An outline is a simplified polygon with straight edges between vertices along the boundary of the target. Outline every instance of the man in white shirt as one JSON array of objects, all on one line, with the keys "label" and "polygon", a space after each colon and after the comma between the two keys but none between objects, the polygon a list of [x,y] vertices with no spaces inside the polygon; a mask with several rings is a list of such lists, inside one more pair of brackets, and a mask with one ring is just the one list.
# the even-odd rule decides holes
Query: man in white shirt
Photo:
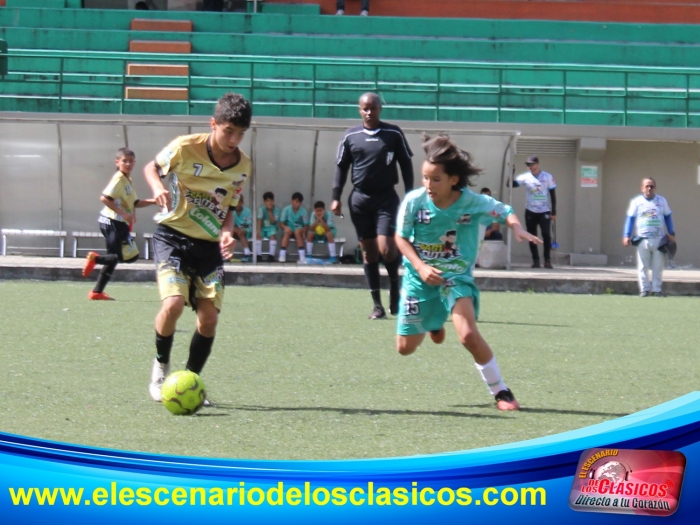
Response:
[{"label": "man in white shirt", "polygon": [[[659,248],[663,238],[668,234],[668,242],[675,242],[675,230],[672,219],[672,212],[665,198],[655,193],[656,183],[653,178],[643,178],[641,186],[641,193],[630,201],[623,233],[623,245],[628,246],[632,244],[637,246],[638,275],[641,298],[651,295],[662,296],[662,276],[664,264],[664,254]],[[636,236],[631,236],[636,225]],[[651,271],[651,283],[648,275]]]},{"label": "man in white shirt", "polygon": [[[525,221],[527,232],[536,236],[538,225],[541,231],[544,248],[544,267],[551,269],[551,223],[556,217],[556,184],[552,175],[540,169],[538,156],[529,156],[526,162],[529,172],[516,176],[512,187],[524,186],[526,190],[526,200]],[[529,242],[533,261],[532,268],[541,268],[538,249],[535,243]]]}]

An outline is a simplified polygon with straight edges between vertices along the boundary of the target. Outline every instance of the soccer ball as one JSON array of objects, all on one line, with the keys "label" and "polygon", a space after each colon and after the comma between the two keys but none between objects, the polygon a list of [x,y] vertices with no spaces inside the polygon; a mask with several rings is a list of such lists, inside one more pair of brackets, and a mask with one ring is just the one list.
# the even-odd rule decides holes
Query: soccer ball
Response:
[{"label": "soccer ball", "polygon": [[318,225],[315,230],[316,235],[321,236],[325,235],[326,231],[324,227],[320,225]]},{"label": "soccer ball", "polygon": [[163,382],[161,392],[161,399],[163,404],[172,414],[179,415],[190,415],[196,413],[202,406],[206,397],[206,393],[204,385],[200,377],[196,373],[185,370],[182,370],[171,373]]}]

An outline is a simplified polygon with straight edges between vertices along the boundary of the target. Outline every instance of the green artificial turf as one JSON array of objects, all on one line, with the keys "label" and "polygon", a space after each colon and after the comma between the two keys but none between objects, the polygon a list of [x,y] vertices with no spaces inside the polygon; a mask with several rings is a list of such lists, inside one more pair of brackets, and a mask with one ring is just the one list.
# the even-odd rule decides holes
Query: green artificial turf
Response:
[{"label": "green artificial turf", "polygon": [[[212,355],[202,375],[214,406],[191,417],[173,416],[148,397],[147,388],[154,351],[153,319],[159,307],[156,285],[110,284],[108,291],[118,301],[90,302],[86,298],[88,283],[0,281],[0,396],[0,431],[92,446],[167,454],[265,459],[335,459],[403,456],[461,450],[518,441],[580,428],[642,410],[696,390],[700,357],[697,350],[696,297],[640,298],[632,296],[482,293],[480,329],[495,352],[505,379],[518,398],[524,410],[507,413],[497,411],[466,350],[460,346],[450,324],[446,342],[438,347],[427,340],[413,356],[401,357],[394,349],[395,321],[368,321],[371,304],[367,291],[300,287],[228,287]],[[172,357],[173,369],[183,368],[195,319],[190,310],[179,321]]]}]

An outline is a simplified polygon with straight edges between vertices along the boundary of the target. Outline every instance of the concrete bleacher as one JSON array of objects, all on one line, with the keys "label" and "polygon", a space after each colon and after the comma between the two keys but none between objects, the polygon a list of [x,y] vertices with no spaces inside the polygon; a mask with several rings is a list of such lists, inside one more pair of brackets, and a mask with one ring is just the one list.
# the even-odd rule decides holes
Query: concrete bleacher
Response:
[{"label": "concrete bleacher", "polygon": [[[693,25],[619,24],[503,20],[325,17],[310,15],[170,12],[70,9],[5,8],[0,10],[0,37],[9,44],[9,71],[0,87],[0,110],[106,113],[181,114],[207,115],[223,91],[236,90],[252,100],[258,116],[324,117],[339,118],[355,117],[358,92],[379,91],[385,99],[386,119],[700,127],[700,37]],[[162,20],[182,25],[178,31],[168,30]],[[163,69],[145,74],[139,65]],[[181,68],[181,74],[164,73],[167,67]],[[185,56],[174,52],[192,50]]]}]

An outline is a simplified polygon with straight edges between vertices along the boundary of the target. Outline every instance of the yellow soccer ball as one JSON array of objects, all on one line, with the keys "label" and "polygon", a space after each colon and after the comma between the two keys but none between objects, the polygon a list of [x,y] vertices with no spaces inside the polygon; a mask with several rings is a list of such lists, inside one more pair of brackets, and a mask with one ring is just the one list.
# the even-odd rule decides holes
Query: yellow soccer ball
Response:
[{"label": "yellow soccer ball", "polygon": [[325,235],[326,231],[324,227],[322,225],[318,225],[315,229],[315,231],[316,235],[321,236]]}]

